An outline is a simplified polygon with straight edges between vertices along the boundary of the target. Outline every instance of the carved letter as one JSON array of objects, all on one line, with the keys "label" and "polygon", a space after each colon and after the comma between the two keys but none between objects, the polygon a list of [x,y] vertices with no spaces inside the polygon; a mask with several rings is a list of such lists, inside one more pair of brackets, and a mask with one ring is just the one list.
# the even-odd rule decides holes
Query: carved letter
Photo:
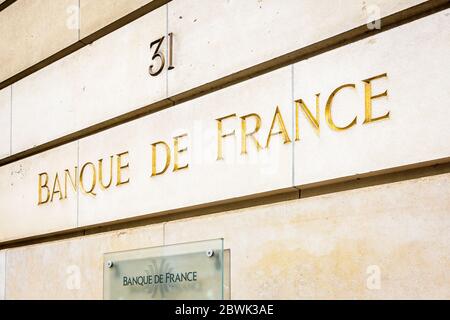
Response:
[{"label": "carved letter", "polygon": [[187,147],[180,149],[179,148],[179,140],[184,137],[187,137],[187,133],[185,134],[184,134],[174,137],[174,166],[173,171],[175,171],[183,169],[188,168],[188,164],[187,162],[184,166],[180,166],[179,163],[179,154],[187,151]]},{"label": "carved letter", "polygon": [[302,110],[306,117],[313,127],[318,135],[320,134],[320,114],[319,99],[320,93],[316,94],[316,116],[314,117],[303,100],[301,99],[295,101],[295,103],[296,109],[295,107],[296,125],[295,129],[296,131],[296,135],[295,140],[298,141],[300,140],[299,127],[299,108],[300,106]]},{"label": "carved letter", "polygon": [[[168,145],[164,142],[162,141],[158,141],[160,142],[153,143],[152,146],[152,175],[150,176],[154,176],[162,174],[166,171],[169,166],[170,162],[170,149]],[[156,155],[157,151],[157,145],[160,144],[164,146],[165,147],[166,155],[166,160],[164,168],[159,172],[157,172],[156,165],[157,159]]]},{"label": "carved letter", "polygon": [[[261,148],[261,146],[258,141],[254,135],[258,132],[261,126],[261,119],[259,115],[254,113],[252,113],[241,117],[241,154],[247,154],[247,137],[251,137],[255,144],[258,152]],[[246,132],[247,128],[247,124],[246,122],[247,118],[251,118],[249,117],[253,117],[256,119],[256,123],[255,128],[252,132],[248,133]]]},{"label": "carved letter", "polygon": [[[87,162],[82,166],[80,174],[80,186],[83,192],[87,194],[92,194],[90,195],[96,196],[96,193],[93,192],[96,186],[96,170],[95,165],[91,162]],[[92,183],[91,184],[90,188],[87,190],[85,189],[84,184],[84,170],[85,170],[87,166],[91,166],[93,171]]]},{"label": "carved letter", "polygon": [[131,178],[125,179],[127,180],[122,180],[122,170],[125,169],[129,168],[129,163],[127,162],[126,164],[122,164],[122,157],[128,155],[128,151],[125,152],[117,154],[117,181],[116,186],[118,186],[124,184],[129,183],[130,179]]},{"label": "carved letter", "polygon": [[[267,148],[269,147],[271,136],[275,135],[282,134],[284,144],[291,142],[283,120],[278,106],[277,105],[276,109],[272,122],[269,133],[267,138],[266,147]],[[280,130],[276,132],[272,132],[275,124],[276,121]]]},{"label": "carved letter", "polygon": [[[50,198],[50,191],[47,185],[48,183],[48,175],[45,171],[44,173],[40,173],[38,176],[38,205],[44,204],[48,202]],[[45,199],[46,200],[42,200],[42,189],[46,189],[47,191],[47,195]],[[42,178],[44,175],[45,179],[44,183],[42,182]]]},{"label": "carved letter", "polygon": [[67,190],[68,188],[67,183],[69,179],[70,181],[74,191],[76,192],[77,190],[77,184],[78,168],[79,167],[75,166],[75,171],[74,178],[73,180],[68,169],[65,170],[64,181],[64,199],[67,199],[67,195],[68,191]]},{"label": "carved letter", "polygon": [[384,74],[381,74],[365,80],[363,80],[364,84],[365,96],[365,117],[364,124],[380,120],[389,118],[390,111],[389,113],[389,111],[385,114],[381,116],[373,118],[372,115],[372,100],[378,98],[385,96],[387,96],[387,91],[386,89],[383,93],[377,94],[372,96],[372,88],[371,81],[377,79],[385,77],[387,77],[387,73],[382,73]]},{"label": "carved letter", "polygon": [[218,137],[217,156],[217,160],[223,160],[223,138],[231,136],[235,134],[234,128],[232,132],[223,134],[222,121],[229,118],[236,117],[236,114],[231,114],[224,117],[216,119],[218,128]]},{"label": "carved letter", "polygon": [[348,87],[355,88],[355,84],[345,84],[335,89],[330,95],[327,101],[325,111],[325,117],[328,124],[330,128],[336,131],[339,131],[348,129],[356,124],[357,119],[356,115],[355,117],[351,123],[344,127],[340,127],[336,126],[334,122],[333,122],[331,110],[333,100],[335,95],[342,89]]},{"label": "carved letter", "polygon": [[103,159],[99,159],[98,162],[98,171],[100,187],[104,190],[105,190],[111,186],[113,178],[113,156],[110,156],[109,177],[109,179],[108,184],[105,185],[103,181]]},{"label": "carved letter", "polygon": [[63,199],[63,195],[61,189],[60,182],[58,177],[58,173],[56,173],[53,186],[50,202],[52,202],[54,197],[55,193],[59,193],[59,200],[61,200]]}]

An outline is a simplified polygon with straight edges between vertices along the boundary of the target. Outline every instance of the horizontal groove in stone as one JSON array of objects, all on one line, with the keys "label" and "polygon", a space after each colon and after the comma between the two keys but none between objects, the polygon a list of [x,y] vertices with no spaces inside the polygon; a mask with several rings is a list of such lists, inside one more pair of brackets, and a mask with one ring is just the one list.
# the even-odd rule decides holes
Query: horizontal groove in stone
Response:
[{"label": "horizontal groove in stone", "polygon": [[[156,112],[199,97],[261,75],[300,61],[310,58],[343,46],[386,31],[432,14],[446,9],[450,7],[450,0],[431,0],[385,17],[381,19],[381,29],[368,29],[366,24],[283,55],[205,84],[160,101],[156,102],[94,125],[53,140],[35,147],[9,156],[0,160],[0,166],[2,166],[77,140]],[[170,1],[165,0],[157,1],[166,3]],[[82,47],[86,44],[80,42]]]},{"label": "horizontal groove in stone", "polygon": [[[115,21],[93,33],[81,39],[67,47],[37,63],[19,72],[13,76],[1,82],[0,83],[0,90],[10,85],[55,62],[93,42],[114,31],[130,23],[148,13],[170,2],[172,0],[155,0],[147,4]],[[0,12],[3,5],[7,3],[11,4],[18,0],[13,0],[11,1],[7,0],[4,4],[0,5]]]},{"label": "horizontal groove in stone", "polygon": [[308,198],[333,193],[410,180],[450,173],[450,159],[445,159],[446,162],[436,163],[425,167],[411,168],[397,168],[397,171],[385,172],[387,171],[380,171],[366,177],[344,181],[334,182],[324,185],[302,188],[289,188],[261,194],[246,196],[242,198],[236,199],[225,200],[218,203],[210,203],[193,207],[174,210],[173,212],[165,212],[159,213],[145,217],[130,218],[101,225],[85,227],[25,238],[6,241],[0,244],[0,250],[49,242],[69,239],[77,237],[127,229],[146,226],[161,223],[196,217],[223,212],[258,206],[278,203],[286,201]]},{"label": "horizontal groove in stone", "polygon": [[5,1],[4,2],[0,4],[0,11],[4,10],[5,9],[11,5],[18,0],[7,0]]},{"label": "horizontal groove in stone", "polygon": [[75,237],[81,235],[94,234],[123,229],[124,224],[129,228],[159,223],[220,212],[261,205],[296,199],[298,199],[299,194],[296,188],[289,187],[281,190],[275,190],[266,192],[259,194],[250,195],[237,198],[208,203],[177,209],[143,215],[136,217],[127,218],[105,223],[80,227],[22,238],[4,241],[0,245],[0,250],[10,247],[22,246],[26,244],[34,243],[47,242],[51,239],[63,239]]}]

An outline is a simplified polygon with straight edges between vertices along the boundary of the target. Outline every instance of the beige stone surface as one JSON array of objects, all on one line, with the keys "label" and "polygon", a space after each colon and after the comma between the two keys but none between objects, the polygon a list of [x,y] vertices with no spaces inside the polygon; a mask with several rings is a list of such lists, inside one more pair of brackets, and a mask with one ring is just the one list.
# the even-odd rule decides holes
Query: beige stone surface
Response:
[{"label": "beige stone surface", "polygon": [[231,251],[231,299],[402,299],[431,298],[448,299],[450,295],[449,283],[450,251],[449,219],[450,197],[447,191],[450,187],[450,173],[417,179],[334,193],[276,204],[238,210],[167,223],[165,227],[165,244],[221,237],[225,238],[225,248]]},{"label": "beige stone surface", "polygon": [[224,237],[226,249],[231,251],[231,299],[309,299],[313,298],[332,299],[357,298],[366,299],[449,298],[450,237],[448,231],[450,224],[448,217],[450,173],[379,185],[279,203],[236,210],[142,227],[12,249],[7,250],[6,287],[6,299],[102,299],[102,254],[108,252]]},{"label": "beige stone surface", "polygon": [[[38,205],[38,174],[52,170],[60,171],[59,178],[61,186],[64,189],[64,169],[71,169],[72,175],[74,168],[77,164],[77,141],[28,158],[0,167],[0,242],[74,228],[77,224],[77,195],[70,188],[70,181],[68,191],[68,198],[61,201],[57,200],[60,194],[56,193],[51,206]],[[48,186],[53,185],[55,174],[51,174],[49,178]],[[45,192],[42,199],[45,199]]]},{"label": "beige stone surface", "polygon": [[66,47],[70,45],[78,40],[78,0],[21,0],[15,2],[6,9],[0,12],[0,65],[2,66],[0,70],[0,81],[5,80],[48,57]]},{"label": "beige stone surface", "polygon": [[164,71],[157,77],[151,77],[148,73],[148,68],[151,62],[149,43],[166,34],[166,12],[164,6],[127,25],[91,44],[21,80],[14,84],[13,119],[14,136],[12,143],[13,153],[25,150],[82,129],[160,100],[166,98],[166,84]]},{"label": "beige stone surface", "polygon": [[238,1],[221,0],[217,1],[203,0],[185,0],[169,2],[168,31],[174,33],[174,61],[175,69],[168,73],[169,83],[169,95],[173,95],[187,90],[279,56],[373,21],[375,17],[383,17],[417,4],[423,2],[419,0],[380,0],[368,2],[364,0],[341,0],[338,5],[331,5],[329,1],[321,0],[300,1],[296,0],[260,0]]},{"label": "beige stone surface", "polygon": [[0,300],[4,300],[5,298],[5,289],[6,281],[5,283],[6,277],[6,273],[5,275],[6,267],[6,250],[1,250],[0,253]]},{"label": "beige stone surface", "polygon": [[163,245],[163,226],[161,224],[142,228],[138,228],[113,232],[73,239],[11,249],[7,253],[8,262],[6,295],[6,299],[103,299],[103,253]]},{"label": "beige stone surface", "polygon": [[[236,198],[290,187],[292,183],[292,145],[284,144],[280,135],[272,136],[269,148],[265,148],[266,140],[277,105],[288,131],[291,127],[291,67],[286,67],[221,90],[80,140],[79,151],[80,166],[84,163],[104,159],[104,180],[106,185],[109,181],[110,156],[128,151],[123,164],[129,163],[129,169],[124,170],[124,180],[130,178],[130,183],[116,186],[116,157],[113,161],[114,183],[106,190],[102,190],[98,183],[94,190],[95,196],[80,195],[79,204],[79,226],[95,224],[164,211]],[[240,117],[252,113],[257,113],[261,118],[261,128],[256,136],[263,147],[258,153],[255,143],[248,137],[248,154],[241,156],[241,130]],[[164,174],[152,176],[152,142],[165,141],[170,147],[170,165]],[[217,160],[218,147],[217,138],[217,119],[235,113],[237,116],[223,121],[223,134],[235,131],[235,135],[223,139],[223,160]],[[174,137],[187,133],[187,137],[180,139],[179,150],[187,147],[187,152],[179,154],[179,167],[188,164],[188,168],[174,171]],[[156,168],[159,173],[165,165],[165,150],[161,145],[157,147],[157,159]],[[248,132],[253,131],[256,125],[255,119],[251,118],[247,120]],[[86,174],[86,185],[90,187],[92,180],[92,169],[88,169],[90,176]],[[280,128],[275,124],[273,132],[277,132]]]},{"label": "beige stone surface", "polygon": [[[46,142],[165,98],[167,93],[166,82],[170,96],[308,45],[370,21],[378,11],[384,16],[422,2],[418,0],[396,1],[380,0],[369,6],[363,1],[345,0],[341,6],[331,6],[325,1],[220,1],[213,5],[208,1],[173,1],[112,33],[18,82],[14,104],[21,120],[13,125],[30,130],[20,130],[13,143],[13,152],[18,152]],[[165,71],[157,77],[150,77],[147,72],[151,61],[149,44],[167,33],[167,24],[170,32],[174,33],[174,68],[166,76]],[[117,18],[121,13],[141,5],[141,1],[116,1],[104,9],[105,17],[111,12]],[[99,12],[100,4],[85,0],[86,12]],[[41,119],[50,125],[42,129],[34,119]],[[167,43],[163,43],[161,51],[165,52]],[[30,104],[39,106],[30,111]]]},{"label": "beige stone surface", "polygon": [[80,38],[83,38],[93,33],[128,14],[153,1],[154,0],[80,0]]},{"label": "beige stone surface", "polygon": [[[78,226],[85,226],[141,216],[288,188],[294,184],[299,186],[355,175],[368,175],[376,171],[449,157],[447,121],[450,112],[442,102],[449,98],[445,85],[449,76],[443,71],[448,64],[446,43],[449,39],[447,11],[430,16],[313,58],[296,65],[294,70],[289,66],[88,137],[79,141],[79,164],[104,162],[104,179],[109,179],[109,157],[114,156],[113,173],[117,170],[117,154],[128,151],[125,162],[130,164],[124,175],[130,178],[130,183],[116,187],[116,173],[112,186],[103,191],[97,181],[95,195],[81,194],[78,205]],[[241,155],[241,127],[239,117],[252,113],[260,114],[262,125],[257,135],[260,144],[264,147],[276,106],[280,108],[290,139],[294,141],[292,106],[292,70],[294,75],[294,99],[303,98],[314,111],[314,93],[321,92],[321,133],[319,139],[300,111],[300,141],[283,145],[281,135],[273,136],[270,148],[257,151],[252,140],[248,138],[249,154]],[[89,89],[76,100],[69,93],[66,100],[74,112],[70,119],[61,118],[61,123],[72,122],[72,129],[81,123],[86,125],[104,116],[104,108],[95,108],[100,90],[110,100],[108,114],[118,114],[123,107],[132,105],[129,93],[139,89],[133,82],[127,83],[129,91],[114,90],[109,96],[103,82],[91,81]],[[13,122],[23,129],[16,132],[13,126],[13,151],[15,142],[30,143],[26,135],[45,141],[49,130],[63,128],[48,120],[44,130],[40,131],[41,123],[33,121],[41,115],[33,109],[26,109],[33,104],[23,85],[20,97],[25,102],[17,109],[13,101]],[[373,95],[388,88],[388,97],[373,101],[374,117],[390,111],[390,119],[362,125],[364,105],[362,80],[385,72],[388,78],[374,81]],[[345,83],[355,83],[356,89],[339,92],[334,101],[332,112],[336,124],[343,125],[358,114],[357,124],[349,130],[334,132],[327,127],[323,112],[325,100],[333,89]],[[152,177],[152,142],[165,141],[170,147],[170,164],[166,173]],[[236,117],[224,121],[224,133],[235,131],[235,135],[224,139],[224,160],[217,161],[217,118],[236,113]],[[173,138],[181,134],[188,134],[181,140],[179,149],[187,147],[188,151],[180,155],[180,166],[188,163],[190,168],[174,172],[174,151]],[[36,197],[36,176],[25,189],[4,189],[18,197]],[[58,100],[47,91],[42,97],[58,113]],[[158,148],[157,171],[164,166],[163,148]],[[52,175],[64,169],[50,164],[45,167]],[[295,182],[292,173],[292,151],[295,147]],[[135,101],[148,99],[148,95],[132,95]],[[54,210],[56,204],[48,203],[42,207]],[[52,164],[54,160],[51,149],[46,155]],[[72,166],[76,165],[74,157],[65,159]],[[36,228],[34,234],[49,231],[45,228]],[[253,130],[255,123],[251,118],[248,131]],[[414,49],[416,41],[423,43],[422,47]],[[151,13],[163,17],[162,10]],[[12,207],[15,202],[9,201],[4,206]],[[14,98],[18,89],[19,85],[14,85]],[[40,86],[40,82],[35,80],[34,85]],[[105,42],[105,49],[112,44]]]},{"label": "beige stone surface", "polygon": [[[287,67],[262,76],[111,129],[58,148],[0,167],[1,176],[7,177],[0,182],[0,241],[4,241],[69,229],[79,226],[87,226],[166,211],[289,188],[292,183],[292,145],[284,144],[280,135],[272,135],[270,148],[265,148],[267,138],[277,105],[288,131],[292,128],[291,92],[291,68]],[[83,193],[80,187],[78,196],[73,192],[69,179],[67,184],[68,198],[61,200],[56,192],[54,201],[38,205],[38,175],[43,172],[49,173],[48,187],[51,191],[55,187],[54,180],[57,173],[62,187],[65,191],[64,170],[69,169],[72,178],[77,165],[79,177],[84,165],[89,162],[93,164],[85,168],[83,175],[85,191],[92,183],[92,165],[96,165],[95,195]],[[248,155],[241,155],[241,130],[240,117],[252,113],[257,113],[261,118],[261,130],[255,135],[263,148],[258,152],[253,141],[248,137]],[[165,174],[152,177],[152,163],[151,144],[162,140],[170,145],[171,160],[169,169]],[[217,160],[217,119],[235,113],[237,116],[223,121],[223,134],[235,131],[235,135],[224,139],[223,146],[223,160]],[[179,155],[179,166],[190,165],[187,169],[174,172],[174,137],[186,133],[187,137],[180,139],[179,150],[187,147],[188,151]],[[123,165],[129,164],[129,169],[123,169],[123,180],[130,179],[130,183],[117,186],[117,154],[127,151],[128,155],[123,158]],[[110,156],[114,156],[113,163],[113,180],[111,186],[104,191],[100,185],[98,160],[103,158],[102,181],[107,185],[109,180]],[[164,165],[163,149],[157,148],[158,172]],[[248,132],[253,131],[256,125],[255,119],[251,118],[247,120]],[[273,132],[278,132],[279,126],[275,123]],[[17,219],[18,214],[24,219]],[[24,123],[23,130],[28,129]]]},{"label": "beige stone surface", "polygon": [[[438,13],[298,63],[294,70],[294,98],[304,100],[315,116],[315,94],[320,92],[320,135],[316,133],[301,110],[299,117],[300,141],[295,143],[295,185],[301,185],[360,174],[365,174],[374,171],[443,158],[450,156],[450,130],[448,130],[450,110],[445,102],[450,99],[450,93],[447,89],[450,81],[449,68],[450,44],[450,9]],[[389,119],[364,124],[364,84],[362,80],[385,73],[387,77],[373,81],[372,96],[387,91],[387,96],[373,100],[373,117],[378,117],[390,112]],[[325,104],[332,90],[344,84],[354,84],[356,88],[346,88],[335,95],[331,111],[335,123],[343,128],[357,116],[357,124],[349,129],[337,132],[329,128],[325,116]]]},{"label": "beige stone surface", "polygon": [[0,159],[5,157],[10,154],[10,146],[11,140],[10,142],[11,116],[11,86],[10,86],[0,90]]}]

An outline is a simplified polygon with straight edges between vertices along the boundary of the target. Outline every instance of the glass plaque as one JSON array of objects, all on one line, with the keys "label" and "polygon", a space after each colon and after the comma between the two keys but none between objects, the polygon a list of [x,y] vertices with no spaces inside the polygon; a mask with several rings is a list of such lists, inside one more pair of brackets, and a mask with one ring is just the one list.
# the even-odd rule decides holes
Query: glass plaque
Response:
[{"label": "glass plaque", "polygon": [[109,253],[104,254],[104,282],[103,293],[104,299],[148,300],[167,299],[223,299],[223,239],[210,240],[149,248]]}]

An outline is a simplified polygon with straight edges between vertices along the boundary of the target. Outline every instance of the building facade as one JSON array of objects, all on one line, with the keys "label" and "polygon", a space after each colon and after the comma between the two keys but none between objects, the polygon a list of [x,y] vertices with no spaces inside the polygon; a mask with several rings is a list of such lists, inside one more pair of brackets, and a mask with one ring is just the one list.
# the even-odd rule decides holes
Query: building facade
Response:
[{"label": "building facade", "polygon": [[[105,254],[128,250],[167,246],[223,238],[222,289],[224,299],[450,299],[450,98],[450,1],[432,0],[346,0],[336,1],[288,0],[2,0],[0,10],[0,299],[101,299],[109,297],[105,292]],[[185,279],[195,279],[196,273],[186,273]]]}]

